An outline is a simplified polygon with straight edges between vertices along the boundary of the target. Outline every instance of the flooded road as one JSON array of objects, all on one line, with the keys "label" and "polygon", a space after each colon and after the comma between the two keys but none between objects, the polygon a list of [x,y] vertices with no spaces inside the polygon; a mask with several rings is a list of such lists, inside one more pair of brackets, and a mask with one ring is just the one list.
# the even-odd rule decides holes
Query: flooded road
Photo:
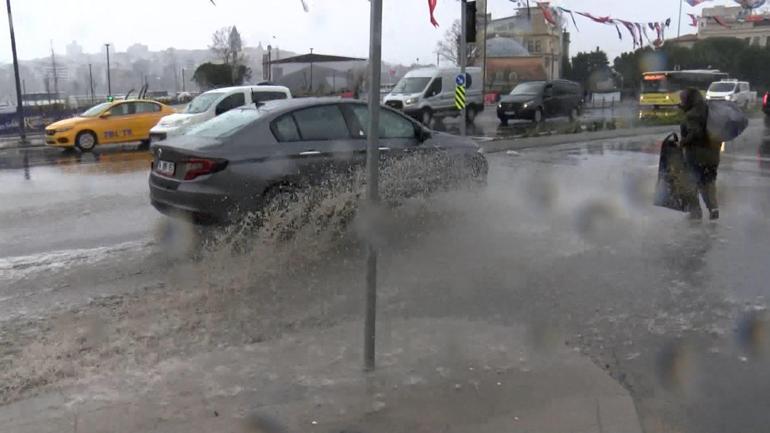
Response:
[{"label": "flooded road", "polygon": [[[770,389],[768,323],[765,312],[768,293],[766,257],[770,257],[770,151],[763,128],[754,126],[739,140],[726,146],[718,180],[722,217],[717,223],[687,221],[684,215],[651,206],[657,170],[659,137],[640,137],[491,154],[489,185],[481,192],[457,192],[409,202],[387,213],[381,227],[380,328],[384,341],[397,341],[404,323],[419,319],[426,328],[442,320],[470,320],[510,329],[524,328],[527,342],[546,351],[566,347],[585,356],[631,393],[644,431],[761,432],[770,421],[766,409]],[[363,256],[354,229],[339,235],[313,229],[285,245],[265,242],[258,235],[247,255],[220,247],[193,261],[172,255],[157,233],[168,222],[148,205],[146,184],[150,155],[140,150],[108,149],[96,155],[63,155],[43,164],[0,170],[2,238],[0,242],[0,313],[5,383],[17,384],[13,371],[36,379],[39,388],[61,381],[83,387],[90,371],[152,370],[195,353],[214,352],[301,333],[326,330],[361,317]],[[62,354],[77,354],[65,370],[47,365],[21,370],[26,358],[45,355],[52,358]],[[22,385],[4,389],[3,401],[23,401],[30,391]],[[74,346],[39,347],[40,342],[72,341]],[[313,361],[285,358],[289,364]]]}]

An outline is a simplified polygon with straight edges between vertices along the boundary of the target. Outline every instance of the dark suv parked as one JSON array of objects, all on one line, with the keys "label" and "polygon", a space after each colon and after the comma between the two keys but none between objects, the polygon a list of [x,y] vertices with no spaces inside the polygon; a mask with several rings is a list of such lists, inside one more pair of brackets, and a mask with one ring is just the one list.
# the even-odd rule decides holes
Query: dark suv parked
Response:
[{"label": "dark suv parked", "polygon": [[[312,184],[320,184],[335,174],[350,174],[357,167],[364,167],[366,158],[368,106],[360,101],[309,98],[268,102],[258,107],[245,107],[236,109],[195,127],[188,133],[151,146],[154,158],[149,181],[151,202],[160,211],[173,216],[185,213],[197,222],[227,222],[238,211],[257,211],[276,196]],[[487,163],[477,144],[469,139],[429,130],[397,111],[381,107],[380,148],[383,165],[408,158],[428,157],[428,161],[438,160],[451,162],[428,167],[421,161],[416,164],[404,164],[408,169],[396,173],[397,177],[414,178],[413,187],[426,188],[438,182],[448,184],[451,179],[485,183],[487,172]]]},{"label": "dark suv parked", "polygon": [[583,102],[583,90],[580,84],[566,80],[556,80],[552,81],[534,81],[521,83],[515,87],[510,94],[502,96],[497,108],[498,117],[502,125],[506,125],[509,119],[527,119],[538,123],[549,117],[563,116],[567,115],[574,119],[579,115]]}]

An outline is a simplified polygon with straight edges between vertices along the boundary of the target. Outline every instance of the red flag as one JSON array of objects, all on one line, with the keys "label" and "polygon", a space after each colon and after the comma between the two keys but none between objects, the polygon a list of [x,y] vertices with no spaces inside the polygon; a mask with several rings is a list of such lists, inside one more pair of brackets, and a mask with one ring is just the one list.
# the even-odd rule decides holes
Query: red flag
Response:
[{"label": "red flag", "polygon": [[545,20],[552,25],[556,27],[557,23],[552,13],[552,12],[548,6],[548,3],[537,3],[538,6],[541,10],[543,14]]},{"label": "red flag", "polygon": [[428,3],[430,15],[430,20],[431,24],[435,27],[439,27],[439,24],[435,18],[434,13],[437,3],[438,0],[428,0]]},{"label": "red flag", "polygon": [[717,16],[713,16],[712,18],[720,25],[724,27],[729,29],[730,27],[722,18]]},{"label": "red flag", "polygon": [[691,18],[691,22],[690,26],[693,27],[697,27],[698,25],[697,16],[693,14],[689,13],[688,12],[688,16]]},{"label": "red flag", "polygon": [[581,12],[575,12],[578,13],[578,14],[588,18],[598,23],[607,24],[611,23],[611,19],[609,16],[603,17],[596,17],[590,14],[591,13]]},{"label": "red flag", "polygon": [[631,35],[634,47],[636,47],[637,42],[636,31],[633,23],[626,21],[618,19],[616,20],[620,22],[627,28],[627,29]]}]

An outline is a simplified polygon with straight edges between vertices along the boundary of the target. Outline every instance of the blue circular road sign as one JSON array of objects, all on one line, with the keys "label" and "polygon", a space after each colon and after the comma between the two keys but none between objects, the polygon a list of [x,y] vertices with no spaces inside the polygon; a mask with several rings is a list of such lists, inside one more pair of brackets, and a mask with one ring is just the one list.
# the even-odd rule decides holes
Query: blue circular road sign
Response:
[{"label": "blue circular road sign", "polygon": [[459,86],[461,86],[465,84],[465,76],[462,74],[458,74],[456,77],[456,84]]}]

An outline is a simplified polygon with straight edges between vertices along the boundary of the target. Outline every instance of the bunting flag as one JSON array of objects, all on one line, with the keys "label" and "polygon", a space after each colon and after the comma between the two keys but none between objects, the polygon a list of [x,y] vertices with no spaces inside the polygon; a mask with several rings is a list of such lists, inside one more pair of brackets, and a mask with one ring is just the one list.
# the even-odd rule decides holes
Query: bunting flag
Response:
[{"label": "bunting flag", "polygon": [[591,13],[581,12],[575,12],[578,14],[585,17],[590,19],[598,23],[604,24],[608,24],[612,21],[610,17],[609,16],[603,17],[596,17],[590,14]]},{"label": "bunting flag", "polygon": [[301,3],[303,8],[305,12],[309,12],[309,8],[307,3],[306,0],[301,0]]},{"label": "bunting flag", "polygon": [[711,0],[684,0],[691,6],[696,6],[700,4],[709,1],[713,1]]},{"label": "bunting flag", "polygon": [[540,9],[542,12],[545,20],[549,23],[554,26],[557,26],[558,24],[554,16],[550,7],[548,7],[548,3],[544,3],[538,2],[537,4]]},{"label": "bunting flag", "polygon": [[579,32],[579,29],[576,22],[574,15],[572,11],[564,8],[562,7],[558,7],[559,10],[563,13],[568,13],[570,16],[574,25],[576,30]]},{"label": "bunting flag", "polygon": [[[437,0],[428,0],[429,11],[430,17],[430,23],[435,27],[439,27],[439,24],[435,18],[434,14],[436,6],[437,6]],[[302,0],[302,1],[304,5],[304,0]]]},{"label": "bunting flag", "polygon": [[635,25],[638,31],[638,35],[639,39],[638,38],[639,44],[640,46],[644,46],[643,33],[643,27],[641,23],[635,23]]},{"label": "bunting flag", "polygon": [[720,17],[718,16],[714,16],[710,18],[712,18],[716,21],[715,22],[724,27],[728,29],[732,28]]},{"label": "bunting flag", "polygon": [[635,27],[633,23],[626,21],[618,19],[617,21],[624,25],[631,35],[633,43],[634,48],[636,48],[637,44],[637,39]]},{"label": "bunting flag", "polygon": [[697,16],[693,14],[689,13],[687,14],[691,19],[690,27],[697,27],[698,25],[698,23]]},{"label": "bunting flag", "polygon": [[622,34],[619,27],[618,26],[613,20],[612,23],[615,26],[619,39],[622,40]]},{"label": "bunting flag", "polygon": [[758,8],[762,6],[766,3],[766,0],[735,0],[735,2],[739,4],[742,7],[748,9],[754,9]]}]

